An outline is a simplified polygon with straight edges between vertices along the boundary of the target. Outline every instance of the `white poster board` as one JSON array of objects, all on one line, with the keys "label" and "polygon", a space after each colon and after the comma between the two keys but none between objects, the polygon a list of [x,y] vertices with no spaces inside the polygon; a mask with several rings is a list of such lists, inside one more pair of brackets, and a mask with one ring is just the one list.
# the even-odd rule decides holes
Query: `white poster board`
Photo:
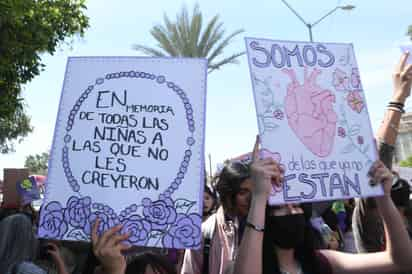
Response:
[{"label": "white poster board", "polygon": [[91,225],[100,218],[99,234],[117,224],[123,224],[122,233],[131,232],[128,242],[132,245],[171,248],[200,248],[204,173],[204,145],[206,78],[207,61],[203,59],[189,59],[126,57],[71,57],[68,61],[56,125],[47,181],[45,200],[41,213],[39,232],[39,237],[68,240],[90,240]]},{"label": "white poster board", "polygon": [[270,204],[293,203],[340,199],[362,196],[374,196],[383,194],[381,186],[370,186],[367,174],[372,164],[377,158],[374,140],[357,64],[352,44],[311,43],[269,40],[265,39],[246,38],[247,51],[256,107],[259,129],[263,147],[276,156],[286,171],[283,189],[274,189],[270,198]]}]

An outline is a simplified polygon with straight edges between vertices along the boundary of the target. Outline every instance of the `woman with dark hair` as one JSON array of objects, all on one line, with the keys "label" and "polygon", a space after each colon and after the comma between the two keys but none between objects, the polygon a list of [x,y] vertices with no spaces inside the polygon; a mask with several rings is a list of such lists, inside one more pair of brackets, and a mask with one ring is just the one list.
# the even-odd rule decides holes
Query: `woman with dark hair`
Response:
[{"label": "woman with dark hair", "polygon": [[[36,274],[44,274],[47,273],[33,263],[38,254],[38,241],[32,229],[32,223],[28,216],[21,214],[15,214],[4,218],[0,223],[0,273],[5,274],[31,273]],[[59,274],[67,274],[63,260],[61,257],[57,247],[53,244],[49,244],[47,252],[53,259],[57,266]]]},{"label": "woman with dark hair", "polygon": [[251,167],[251,177],[254,183],[251,206],[248,216],[247,225],[235,264],[233,273],[240,274],[322,274],[333,273],[337,274],[378,273],[389,273],[397,271],[412,270],[412,249],[406,229],[402,224],[402,220],[390,197],[390,192],[392,180],[392,175],[382,162],[377,161],[373,165],[369,173],[373,182],[383,184],[384,196],[375,198],[377,206],[384,221],[388,240],[386,251],[369,254],[349,254],[332,250],[314,250],[311,226],[309,220],[310,210],[305,209],[305,205],[292,204],[280,206],[268,206],[267,201],[272,189],[272,183],[280,187],[283,180],[283,169],[272,159],[258,159],[258,138],[255,145]]},{"label": "woman with dark hair", "polygon": [[244,230],[246,217],[249,209],[252,184],[248,165],[239,161],[226,161],[224,167],[221,172],[217,175],[213,181],[214,186],[219,195],[221,204],[215,213],[208,218],[202,225],[202,248],[198,250],[186,250],[181,273],[184,274],[201,273],[208,274],[224,274],[232,268],[242,236]]}]

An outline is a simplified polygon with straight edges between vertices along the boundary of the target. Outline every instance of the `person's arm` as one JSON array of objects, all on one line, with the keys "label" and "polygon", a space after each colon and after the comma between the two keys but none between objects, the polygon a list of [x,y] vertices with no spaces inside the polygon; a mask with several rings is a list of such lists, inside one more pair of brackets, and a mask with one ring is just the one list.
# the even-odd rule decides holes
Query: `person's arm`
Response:
[{"label": "person's arm", "polygon": [[[382,249],[384,236],[383,233],[383,227],[380,219],[377,215],[376,205],[373,197],[357,200],[355,209],[353,215],[353,220],[352,224],[356,245],[359,252],[375,252]],[[402,113],[391,107],[386,109],[382,123],[376,135],[379,159],[391,170],[394,150],[399,127],[400,120]],[[394,91],[390,103],[405,104],[406,99],[410,96],[412,80],[411,82],[412,65],[406,65],[406,61],[409,57],[409,53],[403,54],[393,74],[393,85]]]},{"label": "person's arm", "polygon": [[[406,63],[410,53],[406,53],[402,55],[402,56],[398,65],[395,69],[393,76],[393,80],[394,90],[391,102],[396,103],[405,104],[406,100],[410,95],[411,89],[411,81],[412,65],[407,65]],[[394,145],[396,141],[400,120],[402,113],[393,109],[387,109],[384,119],[377,133],[377,136],[380,140],[388,145]]]},{"label": "person's arm", "polygon": [[333,274],[378,273],[388,273],[393,272],[408,271],[412,269],[412,245],[402,219],[397,209],[391,200],[390,193],[392,181],[392,174],[382,162],[378,161],[372,167],[373,178],[375,182],[382,182],[384,189],[384,196],[375,198],[377,207],[384,223],[387,237],[387,241],[386,250],[382,252],[363,254],[348,254],[340,252],[325,250],[320,251],[329,261],[333,269]]},{"label": "person's arm", "polygon": [[[248,223],[257,228],[263,228],[265,224],[265,211],[268,198],[272,188],[272,181],[279,187],[281,184],[283,172],[277,163],[272,159],[258,159],[259,149],[258,151],[259,138],[257,138],[253,152],[252,163],[250,167],[252,180],[254,183],[251,204],[248,215],[247,220]],[[240,274],[262,274],[262,256],[263,232],[251,227],[250,225],[247,225],[244,232],[235,263],[233,273]]]},{"label": "person's arm", "polygon": [[68,274],[65,263],[60,253],[59,248],[57,245],[51,242],[50,241],[47,245],[48,249],[47,250],[48,254],[50,254],[57,268],[57,272],[60,274]]}]

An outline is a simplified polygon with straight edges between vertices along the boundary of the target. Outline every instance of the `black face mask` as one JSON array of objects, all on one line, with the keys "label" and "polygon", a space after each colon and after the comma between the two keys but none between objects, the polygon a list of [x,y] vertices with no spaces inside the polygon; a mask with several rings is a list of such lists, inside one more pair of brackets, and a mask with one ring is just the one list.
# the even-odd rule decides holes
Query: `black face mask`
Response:
[{"label": "black face mask", "polygon": [[295,248],[304,242],[305,225],[306,221],[305,220],[304,214],[290,214],[292,215],[278,216],[270,216],[268,223],[268,230],[272,235],[273,243],[280,248],[287,249]]}]

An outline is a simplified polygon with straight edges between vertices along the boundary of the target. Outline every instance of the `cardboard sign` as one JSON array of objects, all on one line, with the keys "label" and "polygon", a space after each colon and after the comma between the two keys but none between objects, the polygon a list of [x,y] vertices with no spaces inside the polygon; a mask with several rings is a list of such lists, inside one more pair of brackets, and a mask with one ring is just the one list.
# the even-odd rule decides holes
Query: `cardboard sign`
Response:
[{"label": "cardboard sign", "polygon": [[17,187],[16,186],[18,182],[28,177],[29,173],[28,169],[23,168],[21,169],[17,169],[7,168],[3,170],[4,172],[3,194],[4,206],[7,207],[13,207],[18,208],[20,205],[20,197],[17,191]]},{"label": "cardboard sign", "polygon": [[132,245],[171,248],[200,248],[204,166],[204,143],[206,76],[207,62],[203,59],[144,58],[134,57],[71,57],[68,61],[55,132],[46,186],[45,202],[42,208],[39,231],[39,237],[69,240],[89,240],[92,226],[96,218],[100,219],[99,234],[118,224],[123,224],[122,233],[131,232],[128,242]]},{"label": "cardboard sign", "polygon": [[290,203],[342,199],[352,197],[382,195],[382,186],[370,186],[367,174],[372,164],[377,158],[374,140],[358,68],[352,44],[333,44],[275,41],[262,39],[246,38],[246,43],[260,133],[263,147],[280,158],[279,162],[286,168],[286,174],[282,190],[274,190],[270,198],[270,204]]}]

